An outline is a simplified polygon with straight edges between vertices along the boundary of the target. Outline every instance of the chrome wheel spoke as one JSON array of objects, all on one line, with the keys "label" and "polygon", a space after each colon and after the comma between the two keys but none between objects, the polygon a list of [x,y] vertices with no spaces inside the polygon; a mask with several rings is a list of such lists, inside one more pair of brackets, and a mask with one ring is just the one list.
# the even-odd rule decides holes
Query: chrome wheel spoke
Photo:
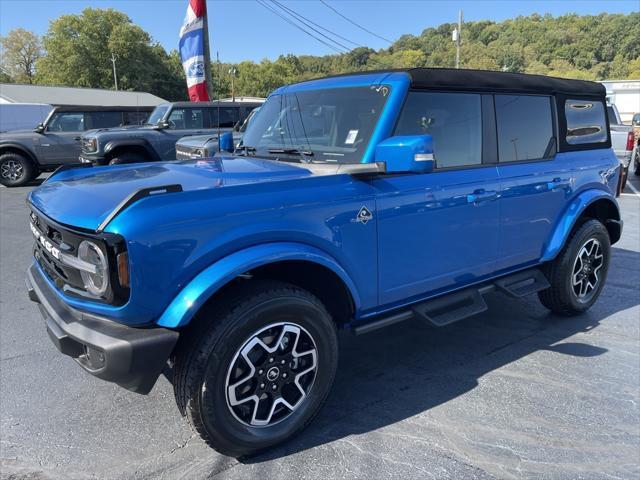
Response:
[{"label": "chrome wheel spoke", "polygon": [[247,425],[261,427],[272,425],[283,420],[293,413],[307,397],[315,379],[317,368],[317,351],[313,338],[305,329],[292,323],[279,323],[270,325],[253,334],[237,352],[227,372],[226,393],[228,407],[236,419]]}]

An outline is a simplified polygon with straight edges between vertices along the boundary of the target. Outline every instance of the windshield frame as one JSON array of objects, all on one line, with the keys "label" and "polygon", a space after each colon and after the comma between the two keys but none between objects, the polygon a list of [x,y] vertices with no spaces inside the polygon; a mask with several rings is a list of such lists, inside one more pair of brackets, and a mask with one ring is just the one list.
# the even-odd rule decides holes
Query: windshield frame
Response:
[{"label": "windshield frame", "polygon": [[[280,107],[274,117],[271,125],[263,129],[263,134],[284,118],[283,113],[292,105],[291,100],[299,105],[301,100],[299,96],[308,93],[328,92],[340,90],[374,90],[385,98],[377,105],[372,99],[371,106],[378,106],[378,111],[372,114],[371,121],[361,143],[353,147],[352,151],[348,151],[340,144],[329,146],[325,149],[307,140],[296,142],[302,138],[298,135],[293,142],[291,136],[279,143],[256,145],[245,143],[252,128],[258,128],[257,122],[253,119],[236,150],[242,152],[243,148],[252,148],[257,146],[257,150],[250,153],[261,158],[290,161],[296,160],[306,162],[329,164],[348,164],[367,163],[371,161],[371,144],[379,142],[380,131],[382,121],[386,116],[391,107],[394,87],[393,82],[381,83],[364,81],[347,84],[339,84],[324,82],[314,82],[313,88],[307,88],[311,85],[301,84],[279,88],[270,95],[265,103],[260,107],[260,118],[264,118],[264,112],[275,102]],[[334,119],[334,125],[338,128],[345,128],[345,124],[340,127],[338,121]],[[285,152],[275,152],[275,150],[285,150]],[[331,107],[331,105],[325,105],[321,107]],[[300,124],[304,132],[304,125]],[[349,145],[345,138],[345,145]]]},{"label": "windshield frame", "polygon": [[[167,117],[167,113],[171,111],[172,104],[161,104],[156,106],[152,112],[150,113],[146,123],[146,125],[150,126],[154,126],[156,125]],[[151,120],[155,112],[160,109],[164,109],[164,111],[160,117],[159,117],[155,123],[152,123]]]}]

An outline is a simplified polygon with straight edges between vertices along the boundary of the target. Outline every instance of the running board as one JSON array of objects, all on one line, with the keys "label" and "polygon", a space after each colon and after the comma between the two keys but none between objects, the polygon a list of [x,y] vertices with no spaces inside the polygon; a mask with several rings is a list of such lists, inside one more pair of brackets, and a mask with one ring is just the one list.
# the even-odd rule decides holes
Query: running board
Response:
[{"label": "running board", "polygon": [[549,288],[549,284],[543,273],[539,269],[533,268],[498,279],[491,283],[487,283],[455,292],[411,306],[409,310],[405,310],[388,315],[351,328],[353,334],[360,335],[403,321],[417,318],[423,320],[436,327],[442,327],[483,312],[488,308],[482,295],[497,289],[510,296],[518,298]]},{"label": "running board", "polygon": [[530,269],[510,275],[506,277],[496,280],[495,284],[498,289],[510,296],[517,298],[521,298],[527,295],[541,291],[550,287],[548,280],[539,269]]},{"label": "running board", "polygon": [[478,290],[474,288],[465,290],[424,302],[413,307],[413,311],[417,314],[418,317],[437,327],[445,326],[476,314],[484,312],[488,308],[484,299]]}]

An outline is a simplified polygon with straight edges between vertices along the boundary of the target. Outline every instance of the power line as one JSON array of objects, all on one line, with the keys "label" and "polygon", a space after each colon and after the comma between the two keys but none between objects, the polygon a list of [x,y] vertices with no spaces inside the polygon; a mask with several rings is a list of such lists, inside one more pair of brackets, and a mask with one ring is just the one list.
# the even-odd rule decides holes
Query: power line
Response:
[{"label": "power line", "polygon": [[[281,8],[287,10],[289,14],[298,17],[299,21],[303,23],[307,22],[331,34],[340,39],[357,47],[361,47],[364,46],[347,38],[305,17],[292,9],[281,3],[276,0],[272,0],[272,2]],[[344,46],[345,48],[349,49],[348,47]]]},{"label": "power line", "polygon": [[294,12],[287,7],[281,4],[275,0],[271,0],[270,3],[281,9],[286,15],[288,14],[294,20],[312,30],[329,41],[348,52],[351,48],[326,35],[308,23],[295,17],[302,17],[298,14],[294,13],[289,13],[288,10]]},{"label": "power line", "polygon": [[256,2],[282,19],[291,25],[300,30],[307,35],[313,38],[328,47],[340,54],[346,53],[346,52],[328,43],[314,35],[299,25],[277,11],[270,6],[263,0],[256,0]]},{"label": "power line", "polygon": [[367,29],[344,15],[323,0],[319,0],[321,3],[341,17],[355,26],[368,33],[374,36],[391,44],[394,42],[373,32]]}]

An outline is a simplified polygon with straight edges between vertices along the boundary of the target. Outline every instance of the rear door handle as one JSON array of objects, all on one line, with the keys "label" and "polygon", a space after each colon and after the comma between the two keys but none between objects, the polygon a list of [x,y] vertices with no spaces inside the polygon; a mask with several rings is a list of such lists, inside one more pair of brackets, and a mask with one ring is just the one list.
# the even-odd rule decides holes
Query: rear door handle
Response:
[{"label": "rear door handle", "polygon": [[467,202],[473,204],[477,204],[483,202],[496,200],[498,196],[496,191],[486,191],[483,189],[479,189],[470,194],[467,195]]},{"label": "rear door handle", "polygon": [[553,190],[564,189],[570,187],[571,183],[569,180],[563,180],[560,178],[554,178],[553,181],[547,183],[547,186],[548,190]]}]

